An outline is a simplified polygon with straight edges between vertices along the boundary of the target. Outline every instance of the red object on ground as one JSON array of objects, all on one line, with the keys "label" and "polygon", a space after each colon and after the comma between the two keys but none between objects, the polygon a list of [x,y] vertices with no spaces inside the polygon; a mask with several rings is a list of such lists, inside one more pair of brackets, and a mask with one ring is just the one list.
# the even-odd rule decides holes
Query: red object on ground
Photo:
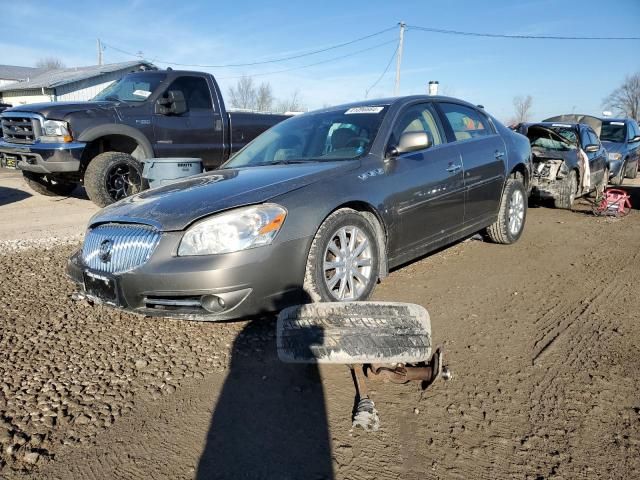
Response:
[{"label": "red object on ground", "polygon": [[606,189],[601,200],[597,205],[595,211],[596,214],[600,215],[623,216],[629,213],[631,207],[630,196],[626,191],[619,189]]}]

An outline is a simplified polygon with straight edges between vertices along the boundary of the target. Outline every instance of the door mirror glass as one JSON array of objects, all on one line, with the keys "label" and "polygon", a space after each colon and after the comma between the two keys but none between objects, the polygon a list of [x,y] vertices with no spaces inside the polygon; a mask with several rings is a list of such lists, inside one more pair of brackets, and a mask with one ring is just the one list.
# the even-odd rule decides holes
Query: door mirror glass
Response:
[{"label": "door mirror glass", "polygon": [[156,104],[156,113],[164,115],[180,115],[188,111],[184,94],[179,90],[169,90],[160,98],[158,100]]},{"label": "door mirror glass", "polygon": [[599,150],[599,146],[595,144],[590,144],[586,146],[584,150],[588,153],[593,153],[598,151]]},{"label": "door mirror glass", "polygon": [[395,153],[399,154],[421,150],[431,147],[433,143],[430,134],[424,131],[419,132],[407,132],[401,135],[398,145],[395,148]]}]

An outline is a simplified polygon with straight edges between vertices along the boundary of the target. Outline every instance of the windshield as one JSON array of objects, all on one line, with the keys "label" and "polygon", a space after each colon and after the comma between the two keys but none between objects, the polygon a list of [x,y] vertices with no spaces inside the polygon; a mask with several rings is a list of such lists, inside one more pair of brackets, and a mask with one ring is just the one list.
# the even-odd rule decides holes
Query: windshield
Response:
[{"label": "windshield", "polygon": [[360,157],[368,153],[389,106],[367,106],[305,114],[291,118],[275,126],[262,134],[233,156],[223,167],[226,168],[319,161],[347,160]]},{"label": "windshield", "polygon": [[527,132],[527,135],[533,148],[537,147],[545,150],[556,151],[562,151],[575,150],[576,146],[568,143],[565,139],[565,137],[560,135],[549,129],[534,127],[530,127]]},{"label": "windshield", "polygon": [[600,137],[601,141],[609,141],[619,143],[625,143],[626,125],[622,122],[611,122],[607,123],[603,122],[601,129]]},{"label": "windshield", "polygon": [[558,125],[554,125],[549,128],[561,136],[570,143],[574,145],[578,145],[578,140],[576,131],[572,127],[566,126],[568,127]]},{"label": "windshield", "polygon": [[153,73],[143,73],[129,74],[106,88],[92,99],[98,101],[104,100],[111,101],[136,102],[144,102],[154,91],[164,79],[166,75],[155,72]]}]

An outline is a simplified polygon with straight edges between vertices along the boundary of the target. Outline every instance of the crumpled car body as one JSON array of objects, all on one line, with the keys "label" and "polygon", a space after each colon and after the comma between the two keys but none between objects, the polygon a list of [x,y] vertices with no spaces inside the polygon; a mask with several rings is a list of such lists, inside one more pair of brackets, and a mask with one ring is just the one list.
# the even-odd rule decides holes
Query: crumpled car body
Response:
[{"label": "crumpled car body", "polygon": [[[532,150],[532,169],[531,194],[533,198],[559,200],[565,194],[567,178],[571,171],[576,172],[577,187],[573,197],[580,197],[606,185],[607,157],[606,151],[598,140],[597,144],[598,150],[585,153],[585,150],[594,150],[593,143],[598,138],[592,128],[585,124],[571,124],[542,122],[530,124],[521,124],[516,127],[516,131],[528,137]],[[581,155],[585,155],[589,162],[581,161]]]}]

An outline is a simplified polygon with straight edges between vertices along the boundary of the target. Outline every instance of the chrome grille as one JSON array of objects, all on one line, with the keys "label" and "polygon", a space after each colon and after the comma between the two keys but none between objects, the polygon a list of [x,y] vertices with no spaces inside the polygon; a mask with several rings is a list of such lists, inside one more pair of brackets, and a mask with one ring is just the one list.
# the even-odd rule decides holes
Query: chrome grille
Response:
[{"label": "chrome grille", "polygon": [[137,224],[128,224],[110,223],[101,225],[89,230],[86,235],[83,246],[82,255],[83,261],[89,268],[106,273],[122,273],[133,269],[145,263],[150,258],[160,239],[160,232],[149,226]]},{"label": "chrome grille", "polygon": [[33,114],[17,112],[7,112],[2,114],[1,119],[2,136],[5,141],[10,143],[33,144],[41,134],[41,124],[39,116]]}]

